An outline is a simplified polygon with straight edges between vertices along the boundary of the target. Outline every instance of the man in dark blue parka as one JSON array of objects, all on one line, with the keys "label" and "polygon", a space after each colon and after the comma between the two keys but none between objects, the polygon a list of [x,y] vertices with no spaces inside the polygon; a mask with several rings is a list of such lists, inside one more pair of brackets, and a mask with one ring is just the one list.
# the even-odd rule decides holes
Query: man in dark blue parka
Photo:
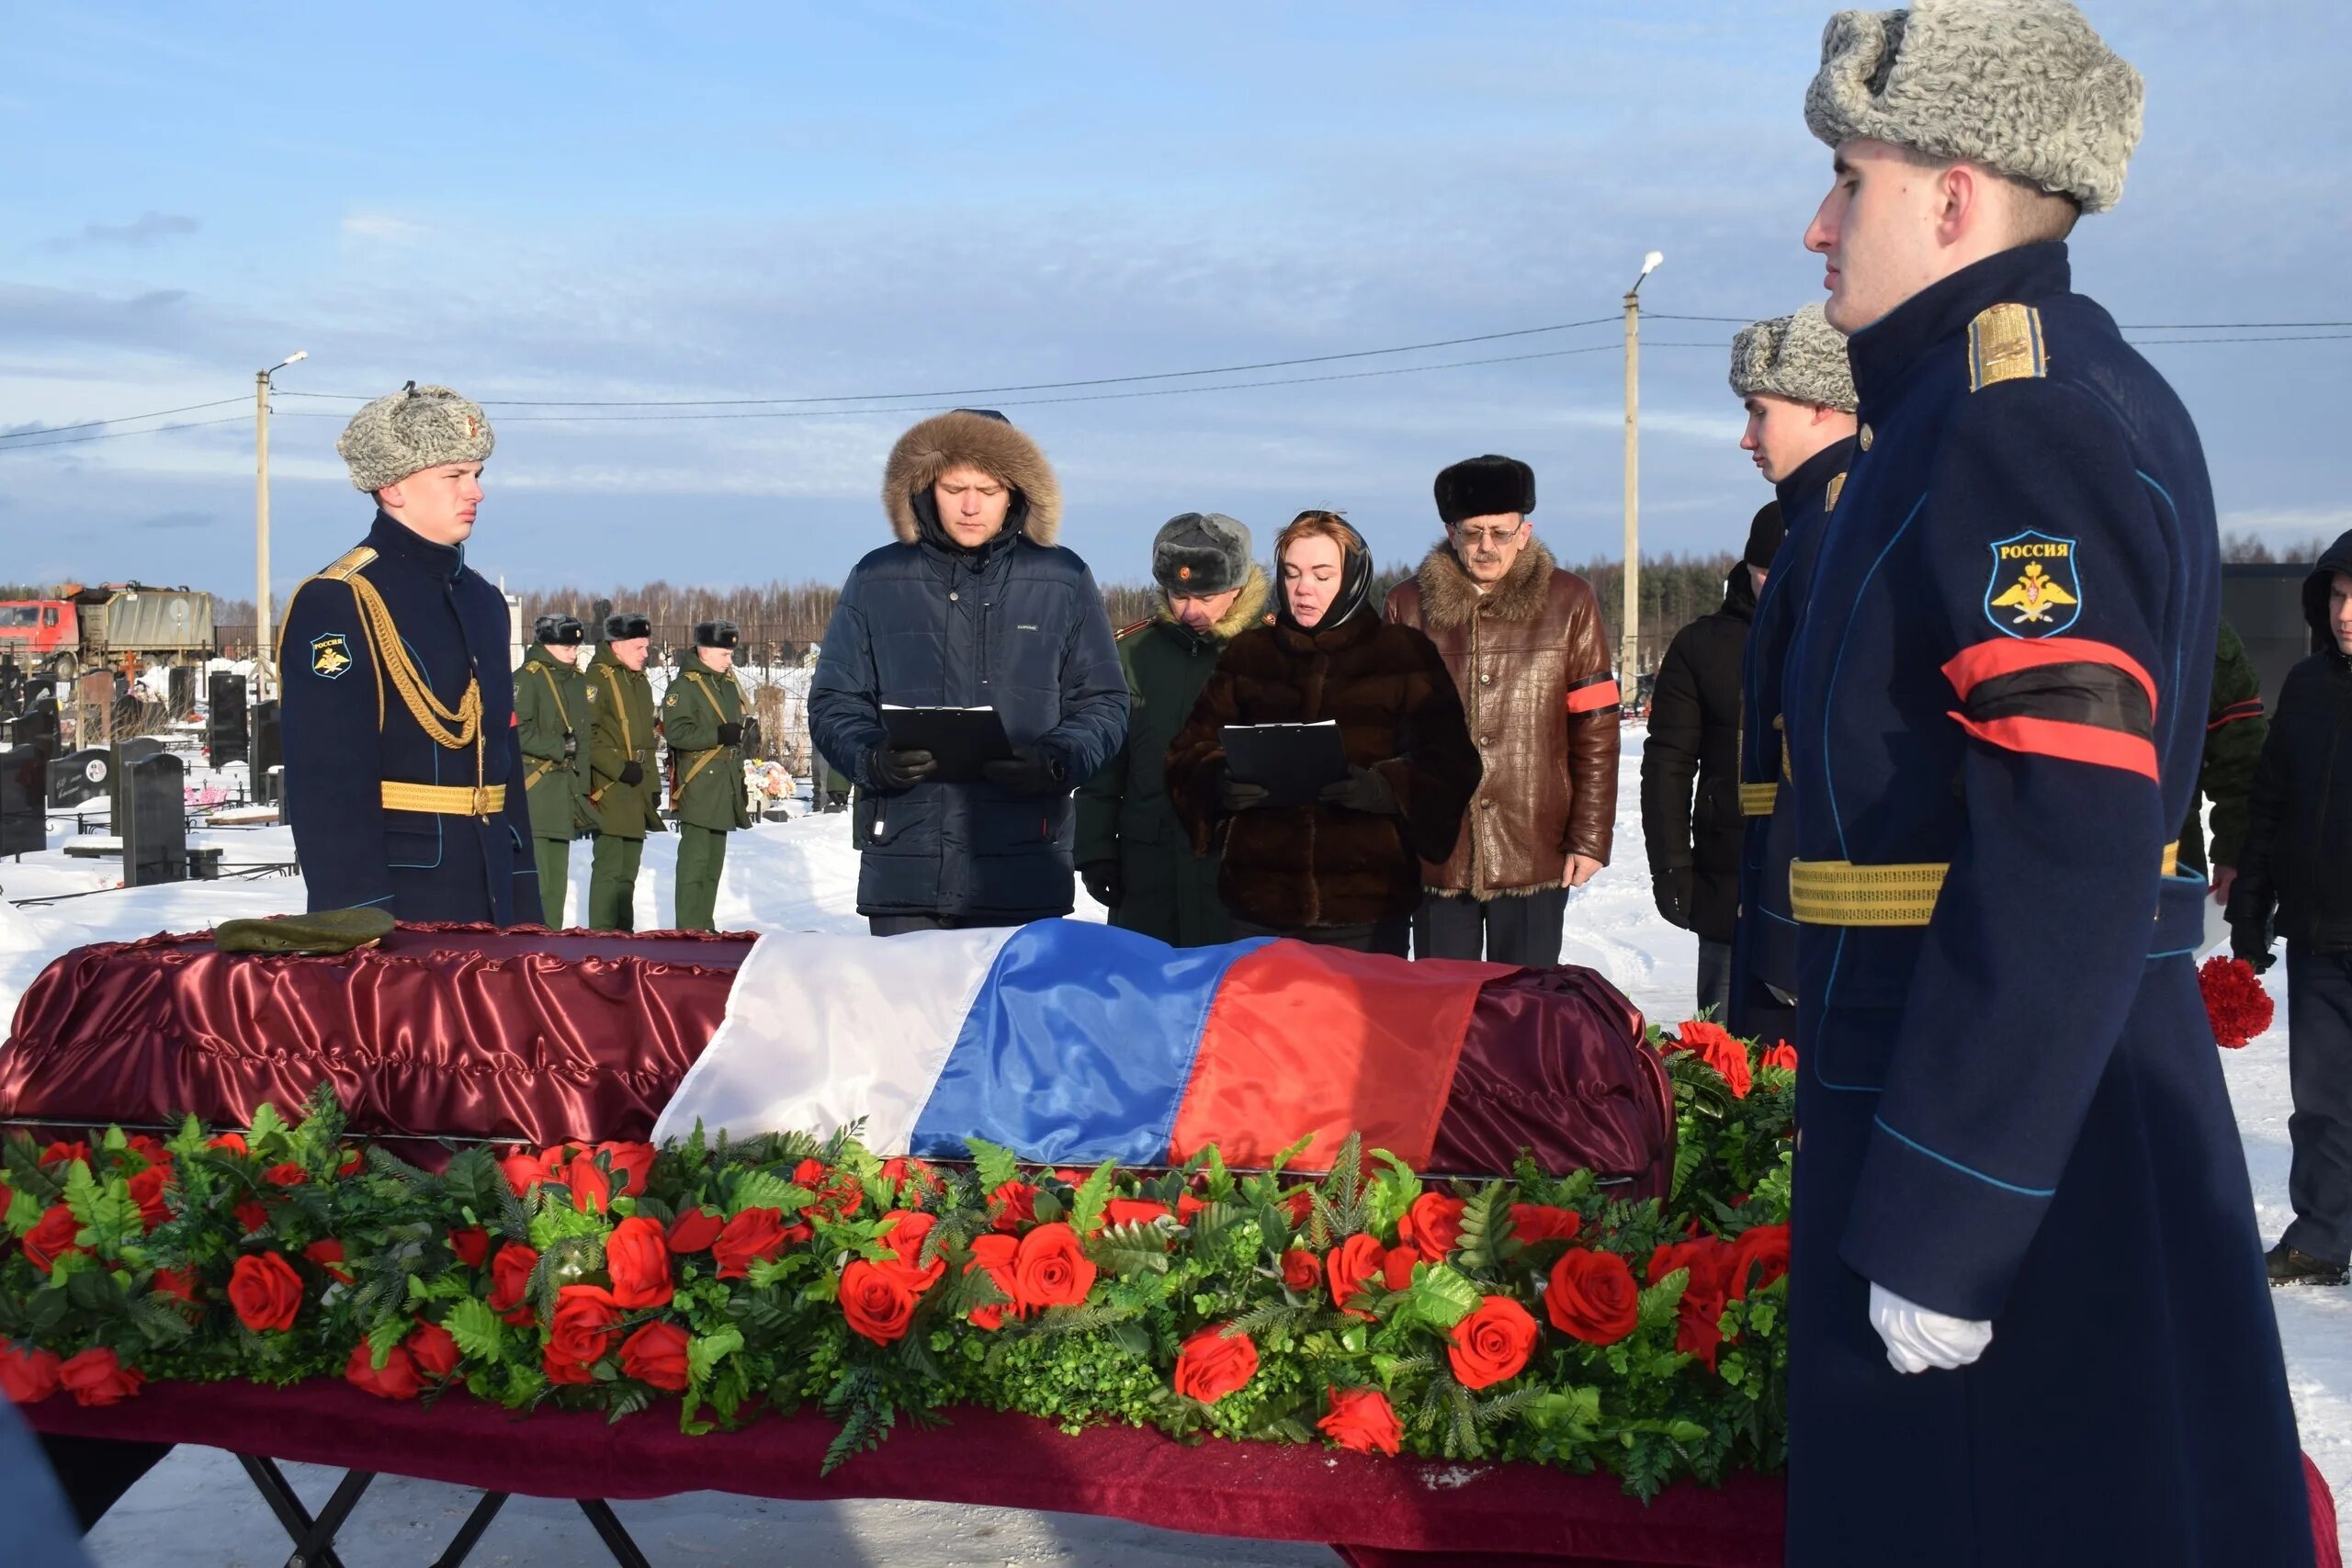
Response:
[{"label": "man in dark blue parka", "polygon": [[413,384],[360,410],[337,443],[356,488],[373,493],[378,509],[366,540],[300,585],[288,604],[276,654],[281,679],[286,805],[311,911],[375,905],[407,921],[537,922],[542,907],[514,708],[510,618],[503,593],[465,562],[493,435],[480,408],[447,388]]},{"label": "man in dark blue parka", "polygon": [[[1069,914],[1074,903],[1072,794],[1123,742],[1127,715],[1126,688],[1102,599],[1084,561],[1057,544],[1061,496],[1051,467],[1032,440],[992,412],[961,410],[923,420],[900,437],[886,467],[883,500],[897,542],[867,555],[853,570],[826,634],[808,703],[817,748],[860,787],[853,828],[863,856],[856,905],[877,936],[915,930],[1014,924]],[[994,707],[1014,751],[975,782],[941,781],[930,753],[891,748],[880,715],[884,706]]]},{"label": "man in dark blue parka", "polygon": [[1836,152],[1836,182],[1805,238],[1827,261],[1828,321],[1847,333],[1860,404],[1856,457],[1818,547],[1783,684],[1797,838],[1790,884],[1798,937],[1799,1093],[1791,1281],[1789,1562],[1802,1568],[2308,1566],[2313,1559],[2296,1436],[2240,1142],[2195,976],[2204,883],[2175,874],[2173,841],[2197,784],[2219,607],[2214,506],[2197,433],[2180,401],[2097,304],[2072,291],[2064,238],[2077,214],[2113,205],[2141,123],[2141,80],[2064,0],[1926,0],[1906,13],[1841,12],[1828,26],[1806,118]]}]

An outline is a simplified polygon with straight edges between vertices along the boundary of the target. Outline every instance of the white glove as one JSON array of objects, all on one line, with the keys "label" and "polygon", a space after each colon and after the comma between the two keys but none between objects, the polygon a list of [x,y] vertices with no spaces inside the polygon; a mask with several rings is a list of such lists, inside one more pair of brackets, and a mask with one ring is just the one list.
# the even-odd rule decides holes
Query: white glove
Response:
[{"label": "white glove", "polygon": [[1871,1325],[1887,1345],[1889,1361],[1899,1373],[1918,1373],[1931,1369],[1954,1370],[1974,1363],[1984,1353],[1994,1337],[1990,1321],[1967,1320],[1938,1313],[1917,1304],[1872,1282],[1868,1310]]}]

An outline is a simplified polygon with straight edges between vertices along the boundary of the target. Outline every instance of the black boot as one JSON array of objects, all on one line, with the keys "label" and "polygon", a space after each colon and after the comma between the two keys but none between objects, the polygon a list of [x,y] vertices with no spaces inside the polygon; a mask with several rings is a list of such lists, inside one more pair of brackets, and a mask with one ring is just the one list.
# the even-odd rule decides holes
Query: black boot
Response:
[{"label": "black boot", "polygon": [[2272,1286],[2299,1285],[2342,1286],[2347,1282],[2347,1267],[2344,1263],[2331,1264],[2289,1246],[2282,1240],[2266,1255],[2268,1278]]}]

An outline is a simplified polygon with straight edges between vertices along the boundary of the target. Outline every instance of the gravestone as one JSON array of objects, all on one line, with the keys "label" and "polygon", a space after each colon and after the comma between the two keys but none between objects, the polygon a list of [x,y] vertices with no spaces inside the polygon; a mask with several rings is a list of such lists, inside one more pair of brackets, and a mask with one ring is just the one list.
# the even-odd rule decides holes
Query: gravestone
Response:
[{"label": "gravestone", "polygon": [[115,829],[122,846],[125,887],[131,887],[186,880],[187,857],[185,804],[186,768],[179,757],[159,750],[125,762],[117,777],[123,807],[116,813]]},{"label": "gravestone", "polygon": [[111,754],[105,749],[92,748],[57,758],[49,763],[49,806],[59,809],[82,806],[95,800],[111,800],[113,771]]},{"label": "gravestone", "polygon": [[198,701],[203,671],[197,664],[172,665],[167,671],[168,684],[167,705],[170,717],[175,722],[191,715]]},{"label": "gravestone", "polygon": [[129,769],[136,762],[163,751],[162,742],[153,737],[134,737],[113,743],[108,749],[110,760],[110,788],[108,795],[111,818],[118,831],[126,816],[127,807],[123,791],[128,787]]},{"label": "gravestone", "polygon": [[274,699],[256,704],[253,710],[250,761],[252,799],[257,804],[276,804],[282,798],[283,760],[279,703]]},{"label": "gravestone", "polygon": [[0,751],[0,856],[40,852],[46,848],[46,760],[37,749],[24,745]]},{"label": "gravestone", "polygon": [[44,763],[58,754],[58,730],[56,711],[53,704],[45,707],[36,707],[15,717],[0,721],[0,746],[31,748],[40,753]]},{"label": "gravestone", "polygon": [[209,676],[207,742],[211,766],[217,769],[233,761],[250,761],[250,736],[247,705],[247,683],[244,677],[228,671],[217,671]]}]

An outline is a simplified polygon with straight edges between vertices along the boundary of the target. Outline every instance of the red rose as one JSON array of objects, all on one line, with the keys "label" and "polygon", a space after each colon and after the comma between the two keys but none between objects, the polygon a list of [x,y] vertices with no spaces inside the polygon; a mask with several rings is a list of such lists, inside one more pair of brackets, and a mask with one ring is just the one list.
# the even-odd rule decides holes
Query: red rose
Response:
[{"label": "red rose", "polygon": [[1540,1335],[1534,1318],[1516,1301],[1506,1296],[1487,1295],[1477,1309],[1454,1325],[1447,1355],[1457,1378],[1468,1389],[1480,1390],[1516,1375],[1522,1370]]},{"label": "red rose", "polygon": [[840,1285],[840,1303],[851,1331],[878,1345],[893,1344],[907,1334],[916,1305],[916,1299],[899,1272],[858,1259],[851,1262],[843,1271]]},{"label": "red rose", "polygon": [[583,1153],[574,1156],[558,1175],[569,1192],[572,1205],[582,1213],[600,1214],[608,1211],[611,1193],[611,1181],[590,1155]]},{"label": "red rose", "polygon": [[1172,1380],[1176,1393],[1210,1404],[1245,1385],[1259,1367],[1259,1356],[1253,1342],[1244,1334],[1226,1335],[1224,1325],[1214,1325],[1197,1331],[1181,1344]]},{"label": "red rose", "polygon": [[934,1170],[922,1159],[910,1156],[897,1156],[883,1162],[881,1176],[884,1184],[894,1200],[918,1208],[940,1195],[940,1180]]},{"label": "red rose", "polygon": [[1387,1251],[1382,1264],[1383,1282],[1392,1292],[1404,1291],[1411,1286],[1413,1268],[1420,1259],[1419,1254],[1410,1246],[1400,1246]]},{"label": "red rose", "polygon": [[519,1149],[496,1162],[517,1196],[527,1196],[531,1188],[553,1179],[553,1174],[547,1161],[538,1156]]},{"label": "red rose", "polygon": [[279,1252],[241,1256],[233,1266],[226,1293],[243,1325],[256,1332],[291,1329],[303,1301],[300,1278]]},{"label": "red rose", "polygon": [[1781,1278],[1788,1270],[1790,1252],[1790,1227],[1785,1224],[1767,1224],[1750,1228],[1733,1244],[1729,1269],[1729,1300],[1744,1300],[1750,1291],[1762,1291]]},{"label": "red rose", "polygon": [[1576,1338],[1595,1345],[1611,1345],[1631,1334],[1638,1325],[1639,1288],[1625,1259],[1614,1253],[1571,1247],[1555,1264],[1544,1299],[1547,1314],[1554,1326]]},{"label": "red rose", "polygon": [[1284,1284],[1291,1291],[1303,1292],[1314,1291],[1323,1277],[1322,1266],[1312,1252],[1302,1248],[1290,1248],[1282,1257],[1282,1272]]},{"label": "red rose", "polygon": [[1797,1054],[1792,1045],[1783,1040],[1764,1052],[1761,1058],[1761,1065],[1766,1067],[1795,1071],[1798,1065]]},{"label": "red rose", "polygon": [[673,1254],[686,1255],[709,1250],[723,1231],[724,1220],[718,1213],[707,1208],[695,1207],[682,1211],[673,1221],[667,1236],[668,1247]]},{"label": "red rose", "polygon": [[1078,1237],[1068,1224],[1058,1222],[1037,1226],[1020,1239],[1013,1266],[1016,1300],[1028,1308],[1081,1304],[1098,1277],[1097,1266],[1085,1256]]},{"label": "red rose", "polygon": [[93,1163],[91,1145],[85,1141],[56,1141],[44,1145],[38,1156],[38,1163],[44,1167],[80,1160],[85,1164]]},{"label": "red rose", "polygon": [[1346,1238],[1326,1257],[1326,1269],[1334,1306],[1351,1315],[1370,1321],[1374,1314],[1349,1304],[1360,1292],[1363,1280],[1383,1271],[1386,1253],[1375,1236],[1361,1234]]},{"label": "red rose", "polygon": [[365,1167],[365,1156],[362,1151],[356,1148],[351,1148],[346,1151],[337,1168],[337,1176],[347,1177],[358,1174]]},{"label": "red rose", "polygon": [[136,1393],[145,1379],[142,1373],[122,1366],[115,1351],[109,1348],[93,1347],[65,1360],[59,1369],[59,1384],[72,1393],[77,1404],[86,1406],[106,1406],[118,1404]]},{"label": "red rose", "polygon": [[1195,1214],[1207,1206],[1204,1201],[1191,1192],[1187,1191],[1179,1193],[1175,1207],[1175,1215],[1180,1223],[1189,1224]]},{"label": "red rose", "polygon": [[139,1207],[144,1229],[151,1232],[170,1217],[170,1211],[164,1198],[164,1190],[170,1175],[168,1166],[152,1165],[129,1178],[128,1187],[130,1195]]},{"label": "red rose", "polygon": [[238,1156],[247,1156],[250,1152],[246,1140],[241,1133],[228,1132],[214,1136],[208,1141],[207,1147],[226,1152]]},{"label": "red rose", "polygon": [[1317,1422],[1317,1428],[1343,1447],[1358,1452],[1377,1452],[1391,1456],[1397,1455],[1404,1432],[1385,1393],[1371,1388],[1342,1389],[1335,1387],[1329,1390],[1329,1413]]},{"label": "red rose", "polygon": [[526,1300],[528,1282],[540,1257],[535,1249],[514,1242],[503,1246],[491,1260],[492,1290],[487,1304],[511,1324],[528,1325],[534,1320],[534,1310]]},{"label": "red rose", "polygon": [[193,1269],[176,1269],[160,1268],[154,1270],[152,1280],[152,1290],[154,1294],[176,1299],[190,1304],[197,1304],[201,1282],[199,1274]]},{"label": "red rose", "polygon": [[795,1239],[805,1239],[809,1234],[805,1226],[784,1227],[780,1209],[758,1207],[745,1209],[727,1222],[712,1247],[713,1258],[718,1265],[718,1279],[747,1278],[751,1262],[773,1260]]},{"label": "red rose", "polygon": [[448,1241],[458,1261],[468,1268],[479,1269],[486,1262],[490,1254],[491,1239],[489,1233],[480,1226],[448,1231]]},{"label": "red rose", "polygon": [[353,1278],[342,1266],[345,1260],[345,1249],[339,1239],[326,1238],[309,1244],[302,1252],[305,1258],[321,1266],[334,1279],[345,1284],[353,1283]]},{"label": "red rose", "polygon": [[1702,1236],[1688,1241],[1662,1246],[1655,1249],[1646,1269],[1646,1283],[1655,1286],[1676,1269],[1689,1269],[1691,1289],[1709,1289],[1728,1292],[1731,1258],[1731,1247],[1715,1237]]},{"label": "red rose", "polygon": [[1008,1302],[974,1308],[967,1316],[976,1326],[992,1332],[999,1328],[1007,1310],[1024,1316],[1028,1309],[1020,1303],[1013,1269],[1019,1244],[1011,1236],[998,1234],[986,1234],[974,1238],[965,1273],[977,1267],[984,1269],[998,1288],[1008,1297]]},{"label": "red rose", "polygon": [[298,1163],[288,1162],[270,1167],[263,1173],[265,1182],[282,1189],[306,1184],[310,1179],[307,1170]]},{"label": "red rose", "polygon": [[1308,1222],[1313,1207],[1314,1189],[1307,1187],[1298,1187],[1283,1193],[1278,1201],[1288,1213],[1295,1227],[1304,1226]]},{"label": "red rose", "polygon": [[12,1342],[0,1340],[0,1392],[9,1403],[19,1406],[36,1403],[56,1393],[60,1386],[61,1359],[51,1350],[23,1348]]},{"label": "red rose", "polygon": [[1752,1087],[1752,1076],[1747,1048],[1717,1024],[1702,1021],[1688,1021],[1679,1025],[1677,1048],[1698,1055],[1724,1078],[1735,1098],[1745,1098]]},{"label": "red rose", "polygon": [[365,1340],[355,1346],[344,1370],[346,1382],[377,1397],[398,1402],[419,1398],[423,1386],[416,1365],[408,1351],[398,1344],[389,1349],[382,1368],[373,1366],[371,1348]]},{"label": "red rose", "polygon": [[260,1231],[269,1224],[268,1209],[257,1200],[248,1199],[234,1206],[233,1213],[247,1235]]},{"label": "red rose", "polygon": [[910,1292],[919,1296],[944,1275],[946,1265],[944,1259],[935,1257],[928,1266],[918,1266],[925,1241],[936,1223],[933,1214],[903,1210],[891,1210],[883,1216],[891,1225],[880,1239],[895,1255],[897,1263],[880,1265],[887,1269],[894,1269]]},{"label": "red rose", "polygon": [[543,1359],[544,1370],[550,1382],[582,1385],[594,1381],[594,1366],[611,1349],[620,1314],[610,1293],[599,1286],[573,1284],[560,1288]]},{"label": "red rose", "polygon": [[1112,1199],[1105,1203],[1104,1223],[1108,1227],[1137,1223],[1148,1224],[1164,1218],[1173,1219],[1172,1213],[1166,1204],[1149,1201],[1130,1199]]},{"label": "red rose", "polygon": [[33,1230],[24,1237],[21,1244],[27,1258],[44,1273],[51,1271],[56,1259],[69,1253],[87,1250],[76,1242],[80,1227],[67,1205],[61,1203],[48,1209]]},{"label": "red rose", "polygon": [[162,1142],[146,1134],[133,1134],[127,1138],[126,1146],[129,1152],[138,1155],[149,1166],[168,1166],[173,1158],[170,1152]]},{"label": "red rose", "polygon": [[1523,1247],[1532,1247],[1542,1242],[1572,1240],[1580,1229],[1580,1217],[1575,1211],[1556,1206],[1514,1203],[1510,1206],[1510,1214],[1514,1235]]},{"label": "red rose", "polygon": [[402,1345],[419,1372],[436,1381],[447,1379],[456,1372],[461,1359],[459,1348],[448,1330],[436,1324],[418,1319],[414,1327]]},{"label": "red rose", "polygon": [[1422,1258],[1432,1263],[1441,1262],[1459,1239],[1464,1201],[1439,1193],[1428,1192],[1416,1199],[1398,1224],[1399,1239],[1414,1246]]},{"label": "red rose", "polygon": [[1690,1355],[1713,1371],[1721,1341],[1720,1316],[1728,1301],[1733,1247],[1714,1238],[1704,1237],[1657,1248],[1649,1266],[1649,1282],[1654,1285],[1678,1269],[1688,1269],[1690,1277],[1678,1310],[1677,1350]]},{"label": "red rose", "polygon": [[688,1388],[687,1334],[676,1325],[665,1322],[653,1322],[643,1325],[623,1342],[619,1354],[622,1374],[667,1392],[683,1393]]},{"label": "red rose", "polygon": [[853,1175],[842,1174],[829,1184],[825,1181],[829,1172],[820,1161],[811,1158],[802,1161],[796,1168],[792,1182],[817,1193],[817,1199],[808,1208],[813,1217],[836,1221],[856,1213],[863,1205],[863,1187]]},{"label": "red rose", "polygon": [[605,1242],[605,1267],[612,1282],[613,1303],[626,1311],[637,1311],[666,1305],[674,1295],[670,1269],[669,1250],[662,1225],[641,1215],[620,1220]]},{"label": "red rose", "polygon": [[591,1153],[603,1156],[616,1179],[615,1190],[621,1195],[642,1196],[649,1190],[650,1171],[657,1153],[651,1145],[639,1142],[605,1142],[596,1145]]},{"label": "red rose", "polygon": [[1040,1190],[1034,1185],[1018,1181],[1008,1181],[988,1195],[988,1207],[992,1216],[993,1228],[1002,1232],[1014,1232],[1023,1225],[1035,1223],[1035,1201]]}]

